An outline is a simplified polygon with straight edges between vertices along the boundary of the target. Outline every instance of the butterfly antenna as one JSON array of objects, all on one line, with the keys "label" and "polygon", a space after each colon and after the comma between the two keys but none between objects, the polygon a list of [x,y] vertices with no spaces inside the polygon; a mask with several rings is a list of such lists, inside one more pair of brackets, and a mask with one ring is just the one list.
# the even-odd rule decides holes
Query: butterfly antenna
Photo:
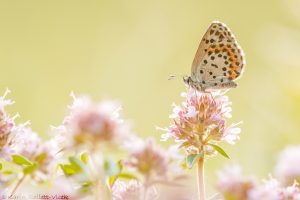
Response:
[{"label": "butterfly antenna", "polygon": [[170,75],[168,78],[168,80],[172,80],[176,78],[177,77],[185,77],[185,75]]},{"label": "butterfly antenna", "polygon": [[170,75],[168,78],[168,80],[172,80],[176,78],[176,75]]}]

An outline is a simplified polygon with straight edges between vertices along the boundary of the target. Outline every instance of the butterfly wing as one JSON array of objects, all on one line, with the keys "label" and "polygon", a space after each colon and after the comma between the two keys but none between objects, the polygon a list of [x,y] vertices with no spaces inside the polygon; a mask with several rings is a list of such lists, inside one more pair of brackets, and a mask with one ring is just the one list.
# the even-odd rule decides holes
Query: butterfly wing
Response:
[{"label": "butterfly wing", "polygon": [[214,29],[211,27],[215,24],[213,23],[212,23],[207,30],[202,39],[200,43],[196,52],[196,54],[193,61],[192,65],[192,69],[191,74],[193,79],[194,78],[196,79],[193,81],[199,80],[197,81],[201,81],[201,78],[203,78],[199,75],[201,66],[203,65],[203,59],[206,53],[206,52],[210,45],[210,39],[212,39],[209,34],[212,29]]},{"label": "butterfly wing", "polygon": [[234,87],[237,85],[232,81],[239,77],[242,73],[245,63],[244,55],[242,50],[229,28],[224,24],[220,22],[213,22],[210,26],[205,34],[202,39],[195,56],[192,66],[192,74],[191,76],[193,80],[199,82],[203,88],[211,88]]}]

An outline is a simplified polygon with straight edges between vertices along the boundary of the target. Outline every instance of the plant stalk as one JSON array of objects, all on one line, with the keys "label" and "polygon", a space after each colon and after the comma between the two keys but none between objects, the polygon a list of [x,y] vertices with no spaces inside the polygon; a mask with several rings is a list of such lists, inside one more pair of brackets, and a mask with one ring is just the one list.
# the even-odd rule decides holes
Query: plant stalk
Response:
[{"label": "plant stalk", "polygon": [[205,195],[206,197],[205,190],[205,184],[204,167],[204,156],[201,156],[201,157],[198,162],[197,171],[197,176],[198,192],[198,196],[199,200],[205,200]]},{"label": "plant stalk", "polygon": [[20,185],[22,184],[26,177],[26,174],[23,174],[23,175],[18,181],[12,191],[10,195],[11,196],[15,195],[16,192]]}]

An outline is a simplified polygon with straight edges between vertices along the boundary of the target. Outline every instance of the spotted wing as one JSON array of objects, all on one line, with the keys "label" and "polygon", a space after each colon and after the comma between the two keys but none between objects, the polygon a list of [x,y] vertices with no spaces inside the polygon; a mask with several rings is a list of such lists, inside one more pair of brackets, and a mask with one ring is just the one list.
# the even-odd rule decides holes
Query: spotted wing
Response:
[{"label": "spotted wing", "polygon": [[202,39],[195,56],[192,66],[192,79],[197,82],[201,83],[204,88],[219,88],[222,86],[231,85],[235,84],[228,84],[239,77],[242,73],[245,63],[244,55],[242,49],[238,44],[234,36],[228,27],[224,24],[220,22],[213,22],[210,26],[205,34]]}]

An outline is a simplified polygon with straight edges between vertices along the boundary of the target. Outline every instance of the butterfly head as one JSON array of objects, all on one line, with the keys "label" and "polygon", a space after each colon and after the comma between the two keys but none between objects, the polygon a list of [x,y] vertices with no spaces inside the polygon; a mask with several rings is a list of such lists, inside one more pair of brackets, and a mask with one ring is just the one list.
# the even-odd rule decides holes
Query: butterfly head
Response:
[{"label": "butterfly head", "polygon": [[191,76],[183,76],[183,80],[186,85],[199,91],[203,92],[205,90],[201,83],[198,82],[193,80]]},{"label": "butterfly head", "polygon": [[186,85],[191,85],[192,81],[190,76],[185,75],[184,77],[183,75],[183,80]]}]

